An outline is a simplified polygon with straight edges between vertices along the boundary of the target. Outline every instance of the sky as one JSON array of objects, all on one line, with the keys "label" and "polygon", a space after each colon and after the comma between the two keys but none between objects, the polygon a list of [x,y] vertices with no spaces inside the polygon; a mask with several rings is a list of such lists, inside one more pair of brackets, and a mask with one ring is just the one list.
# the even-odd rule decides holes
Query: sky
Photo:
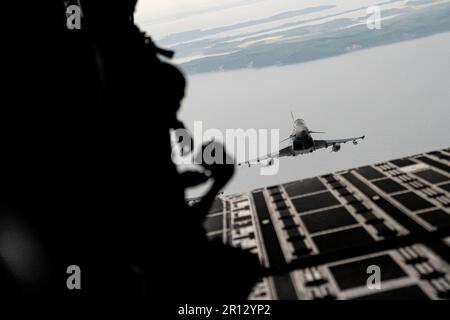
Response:
[{"label": "sky", "polygon": [[182,0],[140,0],[138,3],[137,12],[140,17],[147,18],[158,19],[181,13],[188,11],[201,9],[212,2],[209,0],[188,0],[190,1]]},{"label": "sky", "polygon": [[135,19],[138,24],[153,37],[157,39],[169,34],[174,33],[188,31],[194,29],[206,29],[259,18],[267,17],[279,13],[291,10],[296,10],[311,7],[325,5],[336,5],[336,10],[344,10],[347,8],[352,8],[377,4],[383,2],[390,2],[391,0],[318,0],[311,1],[305,0],[139,0],[136,12]]}]

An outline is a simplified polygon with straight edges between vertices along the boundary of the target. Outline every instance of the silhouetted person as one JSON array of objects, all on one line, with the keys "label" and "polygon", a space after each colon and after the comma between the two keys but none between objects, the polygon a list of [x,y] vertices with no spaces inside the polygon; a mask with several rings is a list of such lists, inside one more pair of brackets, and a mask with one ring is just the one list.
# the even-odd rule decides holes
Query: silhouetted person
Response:
[{"label": "silhouetted person", "polygon": [[[9,190],[1,199],[3,208],[15,212],[24,224],[33,226],[33,239],[43,247],[42,262],[37,269],[42,269],[42,279],[18,289],[19,293],[98,297],[152,295],[163,300],[245,298],[258,275],[258,263],[254,256],[226,246],[208,241],[202,223],[214,198],[233,175],[233,165],[203,165],[204,173],[179,174],[171,158],[172,150],[170,130],[182,128],[183,124],[176,117],[185,89],[185,78],[175,67],[160,61],[158,54],[162,52],[130,20],[136,2],[132,0],[114,1],[81,1],[85,18],[81,32],[64,30],[65,7],[61,3],[44,5],[38,9],[50,17],[35,43],[29,42],[29,51],[23,50],[24,59],[18,62],[30,67],[28,71],[20,69],[23,82],[17,91],[35,93],[32,99],[19,99],[20,103],[3,111],[11,126],[17,125],[14,137],[8,140],[6,166],[1,173],[2,189]],[[190,208],[185,202],[185,187],[213,179],[212,186],[199,203]],[[66,267],[73,264],[80,265],[82,272],[82,290],[69,292],[66,287]]]}]

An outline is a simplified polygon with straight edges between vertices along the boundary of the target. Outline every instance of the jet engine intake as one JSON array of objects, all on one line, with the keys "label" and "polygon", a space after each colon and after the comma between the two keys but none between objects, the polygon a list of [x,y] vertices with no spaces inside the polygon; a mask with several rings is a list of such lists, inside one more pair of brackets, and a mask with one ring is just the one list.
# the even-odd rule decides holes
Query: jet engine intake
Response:
[{"label": "jet engine intake", "polygon": [[334,144],[336,145],[333,145],[332,150],[332,152],[338,152],[341,148],[342,147],[338,144]]}]

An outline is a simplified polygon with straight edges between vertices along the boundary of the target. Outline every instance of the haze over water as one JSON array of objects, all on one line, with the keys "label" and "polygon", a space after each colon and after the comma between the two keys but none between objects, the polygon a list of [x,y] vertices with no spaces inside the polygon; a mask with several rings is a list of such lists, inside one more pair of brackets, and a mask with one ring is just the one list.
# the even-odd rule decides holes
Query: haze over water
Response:
[{"label": "haze over water", "polygon": [[366,135],[366,139],[357,146],[350,143],[345,144],[339,153],[332,153],[328,150],[320,150],[309,155],[280,159],[280,172],[274,176],[261,176],[259,167],[239,167],[233,180],[224,191],[228,193],[234,193],[364,165],[450,146],[450,32],[425,38],[361,51],[318,61],[283,67],[271,67],[257,70],[246,69],[189,76],[188,92],[179,116],[191,130],[195,120],[202,120],[204,129],[216,128],[221,130],[243,128],[280,129],[280,139],[287,137],[292,131],[291,109],[297,117],[305,119],[310,130],[328,132],[314,136],[318,139],[332,139]]}]

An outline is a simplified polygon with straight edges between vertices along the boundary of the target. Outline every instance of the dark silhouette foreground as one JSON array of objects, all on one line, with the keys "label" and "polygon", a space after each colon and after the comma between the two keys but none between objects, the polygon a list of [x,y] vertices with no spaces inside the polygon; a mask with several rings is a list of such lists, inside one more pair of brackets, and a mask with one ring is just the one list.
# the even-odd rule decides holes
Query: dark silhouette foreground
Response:
[{"label": "dark silhouette foreground", "polygon": [[[0,258],[0,273],[8,295],[111,297],[150,296],[178,301],[234,299],[245,299],[258,276],[259,264],[253,255],[221,244],[208,241],[202,223],[214,198],[232,176],[234,168],[229,165],[204,166],[204,173],[179,174],[171,159],[170,130],[183,126],[175,116],[184,95],[185,78],[174,66],[160,61],[160,52],[153,44],[131,21],[135,1],[82,1],[83,17],[81,30],[67,30],[64,1],[29,1],[26,5],[32,32],[27,27],[11,29],[10,56],[6,73],[9,85],[8,101],[1,109],[3,154],[0,175]],[[185,202],[184,187],[213,179],[214,183],[201,202],[190,208]],[[68,265],[77,265],[81,268],[82,290],[67,290]]]}]

